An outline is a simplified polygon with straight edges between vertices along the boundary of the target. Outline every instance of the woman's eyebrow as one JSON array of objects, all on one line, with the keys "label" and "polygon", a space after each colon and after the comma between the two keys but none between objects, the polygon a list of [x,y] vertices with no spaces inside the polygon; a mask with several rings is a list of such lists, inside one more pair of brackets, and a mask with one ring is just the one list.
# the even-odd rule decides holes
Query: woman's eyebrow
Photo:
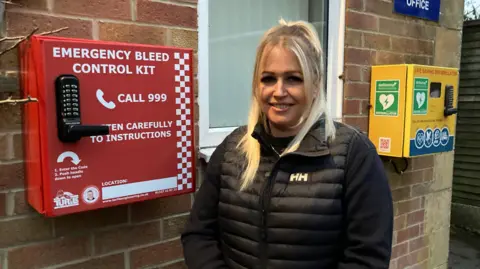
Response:
[{"label": "woman's eyebrow", "polygon": [[281,72],[265,71],[262,72],[262,74],[283,74],[288,75],[295,74],[302,75],[301,71],[295,70],[287,70],[289,71]]}]

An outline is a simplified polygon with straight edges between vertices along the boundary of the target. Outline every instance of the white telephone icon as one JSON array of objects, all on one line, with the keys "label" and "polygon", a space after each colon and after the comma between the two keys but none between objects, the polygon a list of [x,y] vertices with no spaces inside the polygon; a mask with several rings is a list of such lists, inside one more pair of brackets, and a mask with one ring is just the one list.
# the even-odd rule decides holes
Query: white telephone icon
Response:
[{"label": "white telephone icon", "polygon": [[116,106],[114,102],[112,101],[107,102],[103,97],[104,93],[101,89],[97,89],[96,94],[97,99],[100,103],[101,104],[108,109],[114,109]]}]

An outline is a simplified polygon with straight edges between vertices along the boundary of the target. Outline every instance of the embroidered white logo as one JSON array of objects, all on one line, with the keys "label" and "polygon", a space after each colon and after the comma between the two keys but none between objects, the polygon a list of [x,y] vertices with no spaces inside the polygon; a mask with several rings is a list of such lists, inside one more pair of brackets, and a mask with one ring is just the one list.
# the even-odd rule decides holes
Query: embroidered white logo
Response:
[{"label": "embroidered white logo", "polygon": [[290,179],[291,183],[293,181],[304,181],[304,182],[308,181],[308,174],[306,173],[294,173],[296,174],[292,174],[290,175]]}]

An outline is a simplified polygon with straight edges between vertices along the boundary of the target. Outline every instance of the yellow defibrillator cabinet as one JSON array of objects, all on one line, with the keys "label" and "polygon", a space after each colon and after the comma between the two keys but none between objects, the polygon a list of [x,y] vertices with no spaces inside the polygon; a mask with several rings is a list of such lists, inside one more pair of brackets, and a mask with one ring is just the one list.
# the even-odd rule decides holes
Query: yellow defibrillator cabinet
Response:
[{"label": "yellow defibrillator cabinet", "polygon": [[368,136],[375,145],[379,155],[394,157],[412,157],[450,151],[454,150],[458,87],[458,69],[441,67],[409,64],[400,64],[396,65],[389,65],[373,66],[371,74],[371,88]]}]

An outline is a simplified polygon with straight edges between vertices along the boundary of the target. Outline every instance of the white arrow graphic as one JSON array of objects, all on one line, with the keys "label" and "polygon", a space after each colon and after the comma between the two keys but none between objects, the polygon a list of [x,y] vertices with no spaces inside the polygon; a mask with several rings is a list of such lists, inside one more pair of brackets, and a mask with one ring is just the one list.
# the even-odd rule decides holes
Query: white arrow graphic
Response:
[{"label": "white arrow graphic", "polygon": [[67,151],[60,154],[57,159],[57,163],[59,163],[63,162],[65,158],[70,157],[72,159],[71,162],[76,165],[77,165],[82,161],[78,158],[80,157],[75,153],[71,151]]}]

